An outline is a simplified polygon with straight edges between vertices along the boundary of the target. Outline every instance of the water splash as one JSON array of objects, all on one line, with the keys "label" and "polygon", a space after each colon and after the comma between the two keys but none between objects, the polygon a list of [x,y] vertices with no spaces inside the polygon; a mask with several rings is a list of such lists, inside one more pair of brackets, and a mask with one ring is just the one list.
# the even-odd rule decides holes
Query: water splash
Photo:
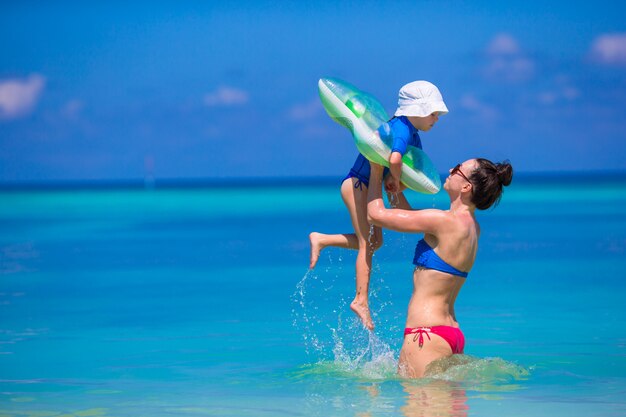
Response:
[{"label": "water splash", "polygon": [[361,339],[357,339],[352,348],[346,348],[345,339],[350,340],[350,331],[340,336],[341,332],[333,331],[333,339],[335,342],[333,350],[334,356],[334,365],[343,373],[355,376],[359,378],[376,380],[394,378],[397,368],[397,354],[388,344],[373,332],[367,331],[365,340]]},{"label": "water splash", "polygon": [[[396,374],[397,354],[379,334],[396,334],[396,331],[384,331],[389,323],[381,318],[381,313],[392,304],[390,290],[384,281],[377,265],[373,265],[372,271],[376,284],[371,286],[370,300],[385,299],[382,303],[373,303],[376,308],[372,310],[372,317],[377,320],[377,332],[369,332],[349,308],[350,297],[345,297],[341,292],[341,285],[335,285],[339,280],[344,281],[346,277],[341,268],[328,268],[320,274],[310,269],[296,285],[295,291],[291,298],[295,305],[292,310],[293,324],[302,335],[306,352],[316,363],[310,371],[315,374],[322,373],[332,373],[346,376],[376,380],[391,378]],[[395,337],[392,344],[398,344]],[[345,287],[354,288],[350,285]]]},{"label": "water splash", "polygon": [[303,365],[291,375],[295,379],[303,379],[324,377],[343,378],[358,382],[369,382],[402,381],[422,386],[440,383],[455,385],[471,391],[498,393],[515,391],[523,388],[522,382],[527,380],[530,376],[532,370],[500,358],[478,358],[467,355],[457,355],[434,362],[429,368],[426,377],[419,379],[408,379],[400,376],[397,372],[398,361],[396,353],[384,342],[374,336],[372,343],[365,349],[353,352],[347,351],[343,345],[339,344],[335,348],[338,354],[335,360],[323,360],[313,364]]},{"label": "water splash", "polygon": [[399,199],[398,194],[394,193],[390,193],[392,194],[389,194],[389,204],[391,208],[397,208],[399,204]]},{"label": "water splash", "polygon": [[453,356],[436,361],[430,364],[427,371],[427,377],[434,379],[455,382],[463,382],[470,385],[472,389],[478,390],[501,391],[513,390],[519,388],[518,383],[527,379],[530,375],[530,370],[519,365],[505,360],[501,358],[479,358],[468,355],[453,355]]},{"label": "water splash", "polygon": [[315,317],[310,313],[318,308],[311,306],[311,301],[306,298],[306,285],[308,280],[317,280],[318,277],[313,270],[308,270],[296,286],[296,290],[291,299],[297,305],[292,310],[293,326],[299,329],[304,340],[304,344],[307,355],[311,355],[312,351],[323,352],[323,346],[313,328]]},{"label": "water splash", "polygon": [[[349,304],[354,296],[354,272],[343,269],[342,256],[347,250],[326,250],[327,253],[339,254],[339,262],[324,268],[307,271],[297,284],[291,299],[293,303],[292,312],[292,325],[299,330],[303,338],[306,352],[314,360],[333,360],[337,355],[338,344],[343,343],[338,336],[340,333],[345,340],[351,339],[346,351],[361,350],[366,348],[369,342],[368,332],[350,309]],[[387,285],[377,263],[373,263],[369,297],[372,317],[376,322],[376,334],[396,334],[397,323],[403,320],[401,316],[390,318],[383,315],[392,304],[391,290]],[[391,325],[393,330],[389,331]]]},{"label": "water splash", "polygon": [[[311,358],[311,363],[302,367],[297,374],[298,378],[324,375],[359,380],[370,380],[375,381],[403,379],[397,375],[398,361],[402,330],[397,325],[403,322],[405,310],[390,313],[393,308],[391,291],[385,282],[385,276],[377,263],[373,263],[370,296],[373,318],[377,327],[373,333],[365,329],[360,321],[348,308],[353,295],[353,271],[344,270],[341,261],[324,269],[308,271],[297,284],[292,299],[294,306],[292,310],[293,324],[302,336],[306,353]],[[444,381],[462,384],[468,388],[483,391],[502,391],[518,389],[520,381],[527,379],[530,373],[528,369],[500,358],[478,358],[467,355],[454,355],[430,364],[426,381]],[[350,291],[348,297],[344,297],[343,290]]]}]

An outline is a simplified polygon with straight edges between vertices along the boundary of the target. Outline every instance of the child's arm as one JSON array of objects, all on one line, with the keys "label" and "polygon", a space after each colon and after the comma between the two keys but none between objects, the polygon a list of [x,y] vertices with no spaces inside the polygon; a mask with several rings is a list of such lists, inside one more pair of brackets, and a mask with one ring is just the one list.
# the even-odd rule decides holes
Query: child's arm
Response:
[{"label": "child's arm", "polygon": [[406,152],[411,136],[411,131],[405,124],[396,121],[391,123],[391,129],[393,138],[393,142],[389,159],[389,168],[392,178],[390,181],[390,186],[386,191],[396,193],[400,192],[400,182],[402,170],[402,157]]},{"label": "child's arm", "polygon": [[389,161],[390,178],[386,179],[386,191],[390,193],[400,193],[400,183],[402,164],[402,153],[395,151],[391,153]]},{"label": "child's arm", "polygon": [[[406,188],[405,184],[400,183],[394,186],[395,179],[389,172],[384,179],[384,187],[387,194],[388,200],[393,208],[398,208],[406,210],[411,210],[412,208],[410,205],[403,192]],[[396,187],[394,192],[390,191],[393,187]]]}]

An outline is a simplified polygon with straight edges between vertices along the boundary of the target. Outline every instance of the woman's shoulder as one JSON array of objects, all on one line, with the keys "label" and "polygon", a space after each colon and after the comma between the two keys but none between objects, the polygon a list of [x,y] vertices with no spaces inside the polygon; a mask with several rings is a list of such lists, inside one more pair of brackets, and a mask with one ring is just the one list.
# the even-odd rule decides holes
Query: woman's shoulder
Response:
[{"label": "woman's shoulder", "polygon": [[459,216],[452,211],[448,210],[431,209],[427,209],[434,220],[436,218],[439,225],[438,231],[443,235],[444,234],[462,235],[470,232],[474,229],[475,225],[468,223],[467,219],[460,218]]},{"label": "woman's shoulder", "polygon": [[413,211],[418,217],[421,221],[427,221],[431,226],[430,230],[432,234],[436,235],[440,231],[442,231],[448,228],[454,220],[451,216],[449,211],[442,210],[432,208],[434,209],[427,209],[415,210]]}]

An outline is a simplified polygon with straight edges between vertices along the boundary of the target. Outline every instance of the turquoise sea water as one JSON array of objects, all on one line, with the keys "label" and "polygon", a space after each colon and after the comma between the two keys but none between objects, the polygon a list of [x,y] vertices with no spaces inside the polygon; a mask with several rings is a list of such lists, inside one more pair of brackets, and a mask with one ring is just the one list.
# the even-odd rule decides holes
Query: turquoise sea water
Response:
[{"label": "turquoise sea water", "polygon": [[[325,250],[315,271],[307,272],[309,231],[342,232],[350,230],[349,218],[339,196],[338,184],[268,185],[181,188],[17,189],[0,191],[0,416],[624,416],[626,412],[626,181],[625,177],[518,178],[507,191],[499,208],[478,214],[483,231],[478,259],[457,302],[457,315],[467,338],[466,354],[436,366],[430,378],[410,382],[394,375],[411,286],[412,253],[419,236],[385,232],[385,246],[375,255],[371,302],[377,329],[372,335],[362,328],[347,307],[354,291],[354,252],[338,249]],[[414,206],[446,208],[446,196],[408,195]]]}]

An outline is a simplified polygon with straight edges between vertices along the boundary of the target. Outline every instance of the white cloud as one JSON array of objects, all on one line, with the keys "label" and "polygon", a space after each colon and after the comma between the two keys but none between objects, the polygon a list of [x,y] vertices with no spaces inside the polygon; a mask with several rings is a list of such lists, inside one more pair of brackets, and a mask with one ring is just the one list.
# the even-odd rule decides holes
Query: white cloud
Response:
[{"label": "white cloud", "polygon": [[580,96],[580,92],[577,88],[573,87],[564,87],[560,89],[555,91],[546,91],[539,93],[538,98],[540,103],[548,105],[556,103],[558,101],[571,101],[575,100]]},{"label": "white cloud", "polygon": [[234,106],[243,105],[249,102],[249,94],[243,90],[230,87],[220,87],[215,91],[208,93],[204,96],[204,104],[210,107],[221,106]]},{"label": "white cloud", "polygon": [[497,34],[491,41],[485,49],[487,61],[483,71],[484,76],[488,79],[494,81],[501,81],[514,83],[521,82],[531,79],[535,73],[536,66],[534,61],[525,55],[516,39],[508,34]]},{"label": "white cloud", "polygon": [[575,87],[571,87],[567,86],[562,89],[561,93],[564,98],[568,100],[572,100],[576,99],[581,96],[580,90]]},{"label": "white cloud", "polygon": [[557,101],[558,97],[556,93],[551,91],[545,91],[543,92],[538,94],[537,98],[538,98],[539,102],[543,104],[548,105],[555,103]]},{"label": "white cloud", "polygon": [[516,55],[522,53],[518,43],[511,35],[503,33],[504,34],[499,34],[494,37],[489,44],[486,49],[487,55],[498,55],[507,54]]},{"label": "white cloud", "polygon": [[317,97],[312,100],[308,102],[295,105],[288,111],[288,116],[291,120],[298,121],[302,121],[311,120],[315,118],[322,112],[323,108],[319,99]]},{"label": "white cloud", "polygon": [[29,114],[36,105],[43,90],[45,83],[45,78],[39,74],[34,74],[25,79],[14,79],[0,80],[0,119],[14,119]]},{"label": "white cloud", "polygon": [[74,120],[78,119],[84,107],[84,103],[78,99],[72,99],[63,106],[61,110],[61,115],[67,119]]},{"label": "white cloud", "polygon": [[460,107],[472,113],[478,117],[486,121],[491,122],[495,121],[499,117],[499,113],[497,109],[489,105],[478,100],[474,95],[470,94],[465,94],[460,101]]},{"label": "white cloud", "polygon": [[626,65],[626,33],[620,33],[618,34],[607,34],[597,37],[594,41],[591,47],[591,55],[594,60],[602,64],[613,65]]},{"label": "white cloud", "polygon": [[537,94],[537,98],[540,104],[549,105],[557,103],[570,102],[577,100],[582,94],[579,88],[575,87],[571,79],[564,75],[558,75],[555,79],[552,87]]}]

